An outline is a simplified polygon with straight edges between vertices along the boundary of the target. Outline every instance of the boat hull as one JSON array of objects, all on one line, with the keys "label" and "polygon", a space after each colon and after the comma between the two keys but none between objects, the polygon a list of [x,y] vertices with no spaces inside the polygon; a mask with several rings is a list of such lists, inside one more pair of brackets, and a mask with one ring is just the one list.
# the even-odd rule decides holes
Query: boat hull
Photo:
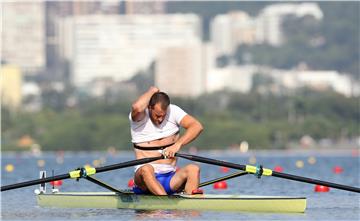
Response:
[{"label": "boat hull", "polygon": [[238,211],[261,212],[288,213],[303,213],[306,208],[306,198],[302,197],[258,196],[224,195],[207,194],[201,195],[184,195],[162,196],[146,195],[124,194],[120,194],[112,192],[79,192],[73,193],[70,192],[66,193],[58,193],[50,194],[42,193],[37,195],[38,204],[43,207],[79,208],[113,208],[128,209],[151,210],[165,209],[166,210],[202,210],[225,211]]}]

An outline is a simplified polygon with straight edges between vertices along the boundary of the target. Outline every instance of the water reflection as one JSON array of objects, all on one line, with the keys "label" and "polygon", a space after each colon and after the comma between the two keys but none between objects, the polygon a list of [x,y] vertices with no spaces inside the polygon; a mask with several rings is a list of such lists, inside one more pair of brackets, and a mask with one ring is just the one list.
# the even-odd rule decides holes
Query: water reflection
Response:
[{"label": "water reflection", "polygon": [[194,218],[201,216],[201,212],[196,210],[136,210],[135,213],[136,220],[143,220],[154,219],[158,220],[161,219],[165,220],[174,219],[187,219],[191,220]]}]

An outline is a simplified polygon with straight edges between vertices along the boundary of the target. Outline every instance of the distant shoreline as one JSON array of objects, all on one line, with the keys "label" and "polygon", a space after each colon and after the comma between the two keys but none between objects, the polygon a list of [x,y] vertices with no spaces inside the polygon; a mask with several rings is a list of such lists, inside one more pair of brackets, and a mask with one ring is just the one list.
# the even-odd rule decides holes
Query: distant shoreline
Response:
[{"label": "distant shoreline", "polygon": [[[279,149],[273,149],[251,150],[245,153],[240,152],[239,150],[229,149],[218,149],[200,150],[196,152],[192,152],[185,149],[185,150],[181,152],[190,153],[196,155],[212,155],[248,157],[252,156],[256,156],[260,157],[264,156],[283,157],[300,156],[328,156],[341,157],[345,156],[360,157],[360,148],[351,148],[343,149],[325,148],[327,149],[321,148],[323,149],[287,149],[283,150]],[[118,150],[115,154],[111,154],[106,151],[94,151],[81,150],[77,151],[64,151],[64,158],[67,155],[72,155],[75,153],[78,155],[85,155],[94,154],[111,156],[115,157],[124,156],[130,157],[134,154],[132,150]],[[31,157],[40,157],[52,155],[57,155],[60,151],[44,151],[39,155],[35,155],[28,151],[1,151],[1,158],[4,155],[10,156],[13,155],[23,155]]]}]

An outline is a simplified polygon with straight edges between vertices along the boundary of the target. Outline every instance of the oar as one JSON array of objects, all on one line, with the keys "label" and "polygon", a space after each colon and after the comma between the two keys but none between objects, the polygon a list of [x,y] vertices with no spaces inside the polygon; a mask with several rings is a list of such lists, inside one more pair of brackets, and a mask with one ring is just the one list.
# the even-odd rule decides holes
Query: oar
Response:
[{"label": "oar", "polygon": [[215,179],[200,183],[199,186],[200,187],[202,187],[213,184],[217,182],[218,182],[230,179],[241,176],[249,174],[250,173],[246,172],[240,171],[242,172],[236,172],[229,175],[225,176]]},{"label": "oar", "polygon": [[348,186],[325,181],[318,180],[310,178],[293,175],[285,173],[282,173],[270,170],[271,169],[262,168],[262,166],[258,167],[250,165],[242,165],[234,163],[217,160],[198,156],[188,154],[176,153],[175,156],[190,160],[214,165],[223,166],[248,172],[254,174],[259,177],[261,177],[261,175],[272,176],[291,180],[308,183],[321,185],[343,190],[355,192],[360,193],[360,188],[356,187]]},{"label": "oar", "polygon": [[147,163],[151,162],[156,160],[163,159],[163,155],[158,157],[146,158],[135,160],[125,162],[106,166],[95,168],[88,167],[86,168],[81,168],[70,172],[65,174],[50,177],[39,179],[24,182],[2,186],[1,188],[1,192],[4,191],[30,186],[53,181],[66,179],[71,178],[77,179],[78,178],[84,178],[93,174],[98,173],[129,167]]}]

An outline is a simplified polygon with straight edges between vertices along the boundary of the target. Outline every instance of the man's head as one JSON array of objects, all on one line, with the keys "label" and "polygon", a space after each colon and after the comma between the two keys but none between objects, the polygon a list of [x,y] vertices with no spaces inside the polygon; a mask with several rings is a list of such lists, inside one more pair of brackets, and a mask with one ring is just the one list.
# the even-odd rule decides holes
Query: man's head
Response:
[{"label": "man's head", "polygon": [[168,107],[170,103],[170,99],[168,95],[166,93],[162,92],[158,92],[154,94],[153,95],[150,100],[148,106],[150,118],[154,124],[158,126],[162,123],[166,116],[167,110]]}]

